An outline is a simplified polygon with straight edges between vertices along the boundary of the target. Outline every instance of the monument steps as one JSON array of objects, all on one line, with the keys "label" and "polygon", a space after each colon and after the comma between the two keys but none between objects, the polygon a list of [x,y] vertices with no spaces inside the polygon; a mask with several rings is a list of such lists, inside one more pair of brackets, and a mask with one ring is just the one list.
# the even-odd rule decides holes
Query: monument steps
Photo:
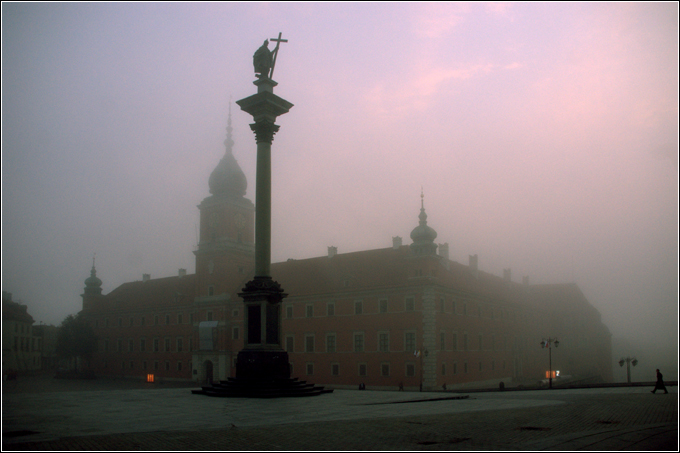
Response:
[{"label": "monument steps", "polygon": [[221,381],[210,386],[202,386],[201,390],[192,390],[192,394],[200,394],[217,397],[239,397],[262,398],[296,397],[311,396],[317,396],[326,393],[332,393],[333,389],[326,389],[322,386],[318,386],[304,381],[300,381],[296,378],[278,379],[248,379],[230,378],[226,381]]}]

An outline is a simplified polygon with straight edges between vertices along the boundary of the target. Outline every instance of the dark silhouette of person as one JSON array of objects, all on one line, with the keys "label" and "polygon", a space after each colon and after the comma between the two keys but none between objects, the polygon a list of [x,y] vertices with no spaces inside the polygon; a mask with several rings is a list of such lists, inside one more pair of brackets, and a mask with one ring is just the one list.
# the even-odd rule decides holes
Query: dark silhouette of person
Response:
[{"label": "dark silhouette of person", "polygon": [[651,393],[655,393],[658,390],[664,390],[665,393],[668,394],[668,392],[663,381],[663,376],[659,369],[656,369],[657,380],[655,385],[654,390],[651,391]]}]

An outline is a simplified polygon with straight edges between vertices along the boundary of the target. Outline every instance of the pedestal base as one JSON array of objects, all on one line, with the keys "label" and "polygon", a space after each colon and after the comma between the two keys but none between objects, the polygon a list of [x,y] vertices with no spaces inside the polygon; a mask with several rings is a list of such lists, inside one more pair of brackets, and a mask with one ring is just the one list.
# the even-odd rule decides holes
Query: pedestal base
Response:
[{"label": "pedestal base", "polygon": [[290,378],[290,367],[288,359],[288,352],[281,350],[275,350],[271,351],[263,350],[248,350],[244,349],[239,352],[237,357],[236,376],[237,379],[265,380],[280,379],[286,379]]}]

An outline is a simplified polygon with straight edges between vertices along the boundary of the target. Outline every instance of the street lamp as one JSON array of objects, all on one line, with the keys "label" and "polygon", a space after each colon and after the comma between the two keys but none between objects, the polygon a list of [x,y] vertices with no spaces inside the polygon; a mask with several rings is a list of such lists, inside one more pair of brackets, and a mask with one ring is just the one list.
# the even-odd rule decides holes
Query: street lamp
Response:
[{"label": "street lamp", "polygon": [[636,366],[638,362],[636,358],[627,357],[625,358],[621,358],[619,362],[619,364],[622,368],[624,363],[627,363],[627,383],[631,383],[630,365]]},{"label": "street lamp", "polygon": [[550,338],[550,336],[547,340],[543,339],[541,343],[540,342],[542,348],[549,348],[549,388],[552,389],[552,368],[551,355],[552,345],[556,348],[559,346],[559,341],[555,338]]}]

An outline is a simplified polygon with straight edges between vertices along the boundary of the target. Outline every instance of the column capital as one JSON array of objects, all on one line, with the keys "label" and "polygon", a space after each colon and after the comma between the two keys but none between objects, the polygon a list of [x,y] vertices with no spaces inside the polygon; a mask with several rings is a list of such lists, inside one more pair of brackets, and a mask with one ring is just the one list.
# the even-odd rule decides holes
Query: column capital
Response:
[{"label": "column capital", "polygon": [[266,143],[270,144],[273,142],[273,138],[275,134],[279,129],[280,126],[273,123],[273,122],[265,120],[261,120],[251,124],[250,125],[251,130],[255,133],[256,139],[256,143]]}]

